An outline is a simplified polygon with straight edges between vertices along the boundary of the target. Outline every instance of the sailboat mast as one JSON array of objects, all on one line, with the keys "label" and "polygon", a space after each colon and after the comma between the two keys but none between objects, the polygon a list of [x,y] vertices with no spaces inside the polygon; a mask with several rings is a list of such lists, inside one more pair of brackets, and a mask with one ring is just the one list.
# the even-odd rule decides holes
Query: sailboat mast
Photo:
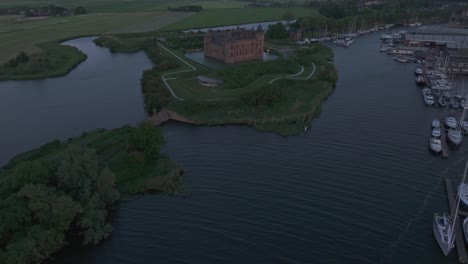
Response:
[{"label": "sailboat mast", "polygon": [[[461,200],[459,195],[457,191],[457,200],[455,210],[451,211],[454,212],[452,216],[451,217],[452,223],[450,237],[449,235],[450,239],[449,249],[451,248],[454,242],[453,231],[454,233],[454,227],[456,222],[456,218],[458,214],[458,209],[460,204],[460,200]],[[464,172],[463,177],[461,181],[463,184],[465,181],[468,169],[468,161],[467,161]]]}]

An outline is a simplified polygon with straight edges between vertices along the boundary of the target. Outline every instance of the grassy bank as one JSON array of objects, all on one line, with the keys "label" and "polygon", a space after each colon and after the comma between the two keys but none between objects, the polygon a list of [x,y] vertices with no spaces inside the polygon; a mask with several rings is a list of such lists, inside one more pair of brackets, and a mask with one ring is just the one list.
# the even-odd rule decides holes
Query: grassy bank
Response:
[{"label": "grassy bank", "polygon": [[227,25],[231,25],[251,23],[266,21],[282,20],[283,14],[288,11],[292,13],[296,19],[307,16],[312,16],[317,14],[316,9],[304,8],[231,8],[233,9],[204,10],[191,16],[167,26],[162,29],[169,31],[176,30],[180,30],[201,28]]},{"label": "grassy bank", "polygon": [[110,235],[113,229],[107,221],[108,211],[115,207],[121,197],[150,191],[178,193],[182,190],[181,169],[159,151],[164,141],[161,131],[147,123],[143,123],[138,128],[127,126],[109,131],[101,130],[83,134],[79,137],[65,142],[55,141],[41,147],[19,155],[10,161],[0,172],[0,263],[11,264],[26,264],[41,263],[48,259],[65,245],[70,238],[81,240],[84,245],[95,245]]},{"label": "grassy bank", "polygon": [[29,56],[25,54],[25,59],[21,60],[17,58],[13,59],[9,62],[0,67],[0,80],[18,80],[41,79],[66,75],[68,73],[87,58],[87,55],[76,48],[59,44],[54,42],[49,42],[38,45],[42,51]]}]

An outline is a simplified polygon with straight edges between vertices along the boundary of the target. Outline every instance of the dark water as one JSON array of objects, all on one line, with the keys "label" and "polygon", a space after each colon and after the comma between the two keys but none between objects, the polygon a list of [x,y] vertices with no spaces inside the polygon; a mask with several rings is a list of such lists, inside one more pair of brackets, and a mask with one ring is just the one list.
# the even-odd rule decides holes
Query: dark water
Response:
[{"label": "dark water", "polygon": [[112,54],[106,49],[98,47],[91,42],[92,38],[81,38],[64,43],[77,47],[88,55],[88,59],[65,77],[42,80],[0,82],[0,165],[4,164],[15,155],[56,139],[64,139],[80,135],[84,131],[100,128],[113,128],[128,124],[134,124],[144,119],[146,115],[142,107],[143,101],[139,80],[143,70],[151,67],[151,63],[144,53],[128,55],[124,54]]},{"label": "dark water", "polygon": [[[148,195],[122,203],[113,222],[115,229],[111,238],[93,248],[68,248],[57,258],[55,263],[110,263],[355,263],[456,263],[456,255],[444,258],[432,235],[432,217],[434,212],[446,210],[446,200],[440,177],[448,175],[458,178],[466,157],[466,147],[450,154],[448,161],[429,154],[428,143],[431,119],[441,112],[423,105],[419,89],[414,85],[413,65],[399,64],[379,52],[378,33],[360,38],[348,49],[335,48],[335,62],[341,75],[336,90],[325,103],[320,117],[313,121],[311,129],[304,134],[290,137],[282,137],[272,133],[260,133],[250,128],[236,126],[198,127],[169,123],[163,128],[167,141],[165,151],[186,170],[185,182],[193,194],[187,198],[164,195]],[[98,120],[96,126],[103,126],[102,122],[114,117],[117,123],[136,122],[139,118],[124,119],[120,114],[133,111],[136,117],[142,116],[141,107],[133,103],[121,104],[120,112],[103,117],[83,116],[79,121]],[[138,71],[147,66],[147,60],[137,55],[124,58],[129,66],[121,68],[136,73],[129,82],[137,88]],[[7,132],[1,141],[8,142],[18,137]],[[71,77],[96,65],[84,64]],[[126,102],[120,93],[108,99]],[[76,134],[91,127],[77,124]],[[78,103],[96,109],[87,100]],[[108,56],[105,50],[95,56]],[[43,135],[51,132],[47,125]],[[96,87],[91,81],[85,87]],[[64,129],[62,124],[57,123],[57,129]],[[120,76],[123,70],[111,75]]]}]

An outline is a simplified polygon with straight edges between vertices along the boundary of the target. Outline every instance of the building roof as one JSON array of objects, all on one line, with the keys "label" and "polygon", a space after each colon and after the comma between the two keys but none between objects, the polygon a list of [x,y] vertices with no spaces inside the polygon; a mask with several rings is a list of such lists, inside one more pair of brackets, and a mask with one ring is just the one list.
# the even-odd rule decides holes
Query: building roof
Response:
[{"label": "building roof", "polygon": [[200,82],[210,84],[221,84],[225,81],[210,78],[205,76],[197,76],[197,78]]},{"label": "building roof", "polygon": [[241,40],[255,39],[256,37],[256,31],[250,30],[236,30],[232,31],[226,31],[210,33],[213,42],[225,42]]}]

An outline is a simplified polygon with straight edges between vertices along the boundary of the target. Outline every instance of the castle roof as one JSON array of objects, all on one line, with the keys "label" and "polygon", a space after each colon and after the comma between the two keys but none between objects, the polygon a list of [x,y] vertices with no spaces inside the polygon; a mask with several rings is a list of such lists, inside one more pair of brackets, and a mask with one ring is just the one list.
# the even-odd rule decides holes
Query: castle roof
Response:
[{"label": "castle roof", "polygon": [[254,39],[256,38],[256,34],[257,32],[253,30],[236,30],[232,31],[226,31],[211,33],[210,34],[213,42],[226,42],[242,40]]}]

